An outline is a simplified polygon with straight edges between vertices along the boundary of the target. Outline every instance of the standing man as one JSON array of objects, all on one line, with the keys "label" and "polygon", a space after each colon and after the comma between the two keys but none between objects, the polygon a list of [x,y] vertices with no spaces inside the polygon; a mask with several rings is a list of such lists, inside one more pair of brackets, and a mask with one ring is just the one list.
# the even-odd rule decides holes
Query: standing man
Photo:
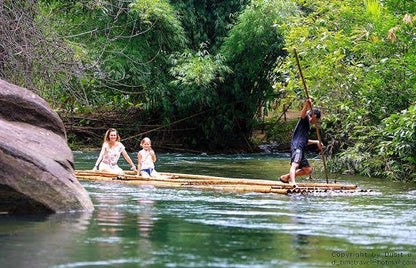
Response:
[{"label": "standing man", "polygon": [[311,111],[308,112],[308,108],[312,106],[312,102],[310,99],[306,99],[304,106],[301,112],[301,117],[298,122],[293,133],[291,144],[291,165],[289,173],[281,176],[280,181],[284,183],[296,184],[295,180],[296,176],[308,175],[312,173],[312,169],[310,166],[308,161],[305,156],[307,145],[316,144],[320,150],[323,144],[316,140],[309,140],[310,124],[315,124],[319,120],[321,116],[321,112],[317,109],[313,109],[313,113],[311,116]]}]

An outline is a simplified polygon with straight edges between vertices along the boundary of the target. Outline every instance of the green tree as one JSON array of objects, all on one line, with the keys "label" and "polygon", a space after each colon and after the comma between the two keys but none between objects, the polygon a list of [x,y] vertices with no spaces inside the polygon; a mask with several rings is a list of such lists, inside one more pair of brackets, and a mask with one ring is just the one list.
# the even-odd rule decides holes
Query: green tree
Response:
[{"label": "green tree", "polygon": [[400,18],[400,16],[404,16],[406,14],[416,14],[416,6],[413,0],[380,0],[380,2],[386,6],[391,12],[397,14]]},{"label": "green tree", "polygon": [[[183,1],[153,0],[83,0],[79,1],[41,0],[32,2],[40,12],[34,15],[35,20],[49,22],[42,27],[42,33],[46,36],[56,37],[65,49],[61,61],[74,69],[70,72],[64,73],[67,85],[56,83],[57,91],[45,90],[50,99],[56,98],[69,110],[96,109],[124,109],[130,106],[141,106],[141,112],[150,115],[159,122],[168,126],[172,122],[204,112],[204,116],[187,123],[186,128],[195,130],[187,137],[190,144],[206,145],[214,149],[237,147],[246,142],[255,121],[254,116],[259,105],[273,96],[273,82],[281,76],[271,72],[276,66],[276,57],[285,57],[284,39],[280,25],[297,11],[292,1],[281,0]],[[64,90],[68,84],[73,91]]]},{"label": "green tree", "polygon": [[[383,6],[377,0],[359,1],[355,0],[339,1],[298,1],[303,12],[301,18],[295,18],[287,28],[286,38],[290,52],[294,46],[300,51],[301,61],[306,79],[315,103],[325,110],[325,120],[323,126],[330,141],[328,151],[333,158],[332,166],[338,170],[345,169],[359,171],[364,174],[381,176],[383,174],[385,158],[374,158],[375,155],[380,155],[376,144],[382,141],[381,129],[383,120],[390,115],[407,108],[416,97],[415,80],[414,42],[412,42],[414,26],[400,15]],[[303,98],[300,82],[293,57],[288,57],[288,61],[280,71],[290,74],[288,83],[275,86],[287,89],[289,98]]]},{"label": "green tree", "polygon": [[226,62],[233,72],[227,76],[223,86],[219,90],[225,105],[220,108],[221,114],[226,115],[227,121],[218,121],[231,133],[242,133],[243,136],[248,137],[251,133],[254,121],[253,120],[257,109],[262,102],[273,97],[273,77],[272,72],[276,65],[276,58],[283,57],[287,54],[283,49],[284,45],[284,37],[280,28],[276,26],[284,23],[288,16],[293,16],[296,12],[296,8],[291,1],[275,1],[257,0],[252,2],[238,17],[236,25],[231,29],[222,46],[220,52],[226,58]]},{"label": "green tree", "polygon": [[207,50],[212,54],[217,53],[219,48],[222,44],[230,28],[236,21],[238,13],[243,11],[250,1],[250,0],[177,0],[173,0],[172,3],[177,9],[188,39],[190,40],[190,44],[189,48],[195,51],[198,51],[201,44],[205,44]]},{"label": "green tree", "polygon": [[42,9],[44,16],[48,16],[54,21],[54,25],[76,52],[80,62],[81,71],[77,80],[84,99],[77,99],[81,104],[100,105],[107,103],[113,105],[125,105],[129,103],[152,103],[159,95],[163,95],[164,85],[170,82],[168,72],[171,54],[186,48],[186,41],[185,34],[174,8],[166,0],[151,0],[129,1],[114,0],[110,1],[86,0],[82,1],[43,1]]},{"label": "green tree", "polygon": [[200,51],[195,53],[192,51],[187,51],[172,58],[175,63],[170,70],[171,75],[176,79],[171,82],[178,88],[178,93],[176,97],[176,106],[182,111],[186,110],[192,107],[200,106],[205,107],[211,107],[215,104],[219,104],[219,97],[216,90],[217,85],[224,81],[224,74],[232,71],[229,68],[223,64],[224,58],[220,55],[213,56],[202,46]]}]

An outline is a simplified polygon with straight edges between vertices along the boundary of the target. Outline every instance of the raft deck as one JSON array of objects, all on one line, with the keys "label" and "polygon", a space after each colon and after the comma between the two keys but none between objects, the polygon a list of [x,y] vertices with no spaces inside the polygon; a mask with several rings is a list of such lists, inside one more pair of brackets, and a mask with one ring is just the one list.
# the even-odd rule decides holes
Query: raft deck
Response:
[{"label": "raft deck", "polygon": [[134,175],[131,171],[127,171],[125,175],[119,176],[113,174],[98,172],[87,170],[77,170],[76,177],[80,180],[116,181],[128,184],[139,185],[152,185],[156,187],[168,187],[192,189],[198,189],[220,191],[243,192],[275,193],[284,194],[300,193],[301,194],[330,192],[345,193],[368,192],[369,190],[359,190],[356,185],[340,184],[336,183],[332,184],[320,183],[299,183],[295,186],[290,184],[286,184],[279,181],[275,181],[262,179],[255,179],[233,178],[211,176],[174,173],[159,173],[161,176],[157,178],[150,178]]}]

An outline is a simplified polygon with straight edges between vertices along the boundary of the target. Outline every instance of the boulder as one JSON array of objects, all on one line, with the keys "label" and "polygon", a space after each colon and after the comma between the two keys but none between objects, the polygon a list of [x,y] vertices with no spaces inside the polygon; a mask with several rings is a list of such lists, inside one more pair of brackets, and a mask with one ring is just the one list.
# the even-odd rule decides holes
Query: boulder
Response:
[{"label": "boulder", "polygon": [[93,210],[93,205],[87,192],[75,177],[74,164],[72,151],[68,148],[64,125],[59,117],[42,98],[28,90],[0,80],[0,214],[25,214],[62,212],[83,210],[88,211]]}]

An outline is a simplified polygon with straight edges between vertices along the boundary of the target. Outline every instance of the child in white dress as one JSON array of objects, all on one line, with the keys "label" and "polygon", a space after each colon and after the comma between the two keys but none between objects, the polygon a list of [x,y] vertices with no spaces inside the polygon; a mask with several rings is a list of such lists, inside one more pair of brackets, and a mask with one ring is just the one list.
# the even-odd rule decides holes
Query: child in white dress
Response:
[{"label": "child in white dress", "polygon": [[143,177],[159,177],[159,174],[156,172],[154,163],[157,159],[154,151],[152,150],[151,145],[151,141],[148,137],[144,137],[139,145],[143,148],[138,153],[138,167],[139,173],[137,173]]}]

